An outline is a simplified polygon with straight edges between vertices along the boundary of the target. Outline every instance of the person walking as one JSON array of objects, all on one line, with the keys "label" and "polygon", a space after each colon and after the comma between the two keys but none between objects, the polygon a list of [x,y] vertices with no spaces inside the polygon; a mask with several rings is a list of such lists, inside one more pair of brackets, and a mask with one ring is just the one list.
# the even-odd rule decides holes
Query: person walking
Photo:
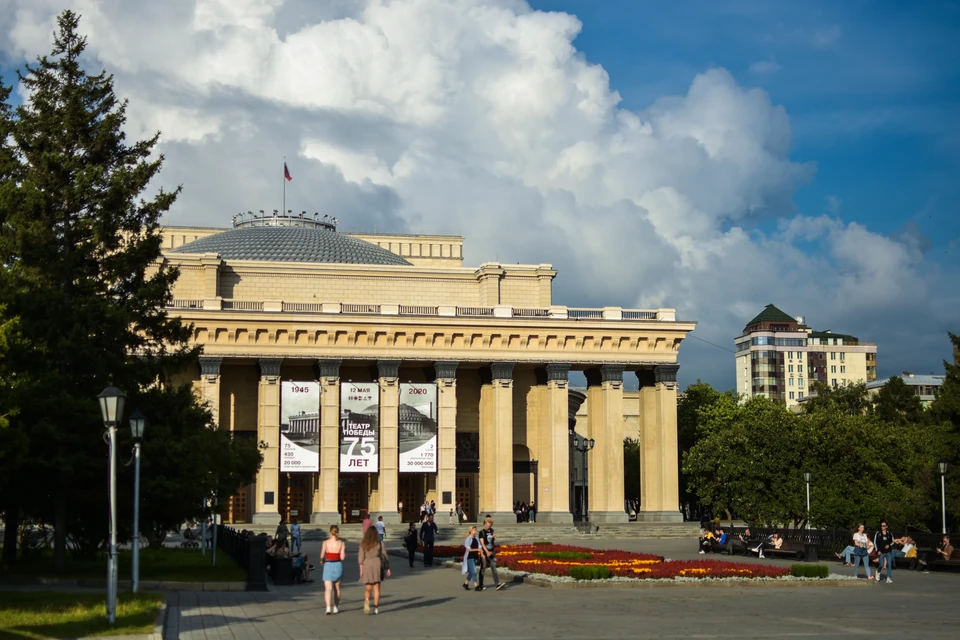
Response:
[{"label": "person walking", "polygon": [[863,563],[868,581],[872,578],[871,571],[868,546],[871,544],[868,537],[865,532],[865,527],[863,523],[858,526],[857,532],[853,534],[854,546],[852,557],[854,561],[853,565],[854,571],[853,573],[854,577],[858,577],[860,563]]},{"label": "person walking", "polygon": [[425,519],[423,524],[420,529],[420,543],[424,549],[424,567],[433,566],[433,556],[435,540],[435,535],[439,530],[437,526],[434,522],[433,517],[428,515]]},{"label": "person walking", "polygon": [[884,566],[886,567],[886,582],[892,585],[891,573],[893,564],[895,560],[894,535],[888,530],[888,525],[886,521],[881,521],[880,526],[880,531],[876,532],[874,538],[873,543],[879,554],[877,576],[877,581],[881,582],[881,576]]},{"label": "person walking", "polygon": [[365,585],[364,602],[364,614],[369,615],[371,611],[370,600],[373,595],[373,606],[372,613],[377,614],[381,595],[381,584],[383,580],[391,575],[384,545],[379,539],[376,529],[371,527],[367,531],[363,537],[358,555],[358,561],[360,573],[360,582]]},{"label": "person walking", "polygon": [[341,582],[343,574],[343,562],[346,557],[345,543],[339,539],[339,529],[338,525],[332,525],[329,530],[329,538],[323,542],[321,553],[321,561],[323,565],[322,578],[324,583],[326,611],[327,615],[339,613],[339,604],[341,592]]},{"label": "person walking", "polygon": [[465,519],[463,505],[462,501],[458,501],[456,505],[457,524],[459,525]]},{"label": "person walking", "polygon": [[462,573],[466,576],[463,584],[463,588],[468,591],[471,589],[470,584],[472,583],[476,591],[482,591],[482,587],[479,584],[477,574],[477,564],[480,558],[481,551],[480,549],[481,545],[477,537],[477,527],[473,524],[469,529],[467,538],[464,543],[464,553],[462,569]]},{"label": "person walking", "polygon": [[301,553],[301,527],[296,517],[293,517],[290,527],[291,545],[291,550],[296,546],[296,553]]},{"label": "person walking", "polygon": [[381,542],[385,539],[385,533],[386,531],[382,516],[378,516],[378,521],[374,524],[378,532],[379,538]]},{"label": "person walking", "polygon": [[495,540],[496,537],[493,526],[493,519],[488,516],[484,522],[484,527],[479,533],[482,548],[481,559],[482,564],[479,568],[478,577],[478,587],[481,592],[484,588],[484,574],[486,568],[490,568],[495,588],[500,591],[506,584],[500,582],[497,570]]},{"label": "person walking", "polygon": [[528,508],[529,522],[536,523],[536,506],[535,501],[531,500]]},{"label": "person walking", "polygon": [[281,520],[276,530],[275,539],[278,544],[284,542],[286,542],[289,536],[289,530],[285,521],[281,516]]},{"label": "person walking", "polygon": [[418,544],[418,532],[415,523],[411,521],[408,530],[404,533],[403,543],[408,553],[409,565],[412,569],[414,566],[415,555]]}]

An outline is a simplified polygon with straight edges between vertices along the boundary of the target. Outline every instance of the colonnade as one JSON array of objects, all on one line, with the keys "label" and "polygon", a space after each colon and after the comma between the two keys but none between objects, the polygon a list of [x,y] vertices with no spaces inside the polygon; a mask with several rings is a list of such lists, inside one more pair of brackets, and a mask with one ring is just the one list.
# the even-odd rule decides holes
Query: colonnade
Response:
[{"label": "colonnade", "polygon": [[[398,467],[400,384],[403,368],[416,367],[418,374],[437,385],[437,465],[434,498],[442,514],[457,502],[457,433],[469,429],[479,435],[479,463],[476,492],[476,511],[509,521],[514,511],[514,445],[525,445],[537,462],[539,491],[536,497],[539,522],[571,522],[570,504],[569,363],[550,362],[538,363],[493,362],[480,364],[439,361],[429,363],[380,360],[349,364],[366,366],[379,394],[379,469],[376,475],[376,496],[368,508],[388,522],[398,522],[400,475]],[[588,423],[579,425],[578,433],[596,442],[589,463],[590,521],[597,523],[624,522],[623,437],[641,438],[641,521],[679,521],[676,395],[677,364],[604,364],[583,368],[587,381]],[[343,360],[312,359],[320,385],[320,472],[311,474],[311,523],[340,523],[340,385]],[[252,521],[257,524],[277,524],[280,481],[281,368],[286,361],[276,358],[256,359],[259,374],[257,386],[257,440],[266,444],[263,465],[258,473],[252,503]],[[200,380],[195,382],[199,396],[206,401],[219,424],[223,357],[203,356],[200,360]],[[623,377],[625,370],[635,371],[640,385],[640,433],[624,432]],[[458,382],[471,388],[459,394],[472,400],[458,401]],[[473,401],[475,386],[479,385],[479,402]],[[518,388],[517,377],[522,370],[523,382]],[[289,359],[301,366],[306,360]]]}]

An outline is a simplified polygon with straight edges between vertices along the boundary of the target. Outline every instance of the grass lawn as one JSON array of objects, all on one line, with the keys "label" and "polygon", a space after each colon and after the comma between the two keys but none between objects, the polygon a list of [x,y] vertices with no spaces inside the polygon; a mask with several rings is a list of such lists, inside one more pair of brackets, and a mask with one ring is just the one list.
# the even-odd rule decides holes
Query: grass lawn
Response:
[{"label": "grass lawn", "polygon": [[0,638],[6,639],[25,638],[59,638],[152,633],[154,624],[162,602],[162,595],[146,593],[118,595],[118,605],[115,625],[111,627],[106,621],[106,601],[104,593],[70,593],[45,591],[27,592],[0,591]]},{"label": "grass lawn", "polygon": [[[199,549],[141,549],[140,554],[140,581],[155,581],[246,582],[246,572],[235,563],[231,557],[219,549],[217,555],[217,566],[213,566],[210,550],[203,557]],[[62,573],[54,573],[52,552],[46,552],[37,557],[20,560],[17,566],[0,571],[0,577],[35,576],[70,578],[92,578],[106,580],[106,555],[100,554],[94,558],[78,558],[68,555],[66,570]],[[119,554],[119,580],[130,580],[132,555],[128,549]]]}]

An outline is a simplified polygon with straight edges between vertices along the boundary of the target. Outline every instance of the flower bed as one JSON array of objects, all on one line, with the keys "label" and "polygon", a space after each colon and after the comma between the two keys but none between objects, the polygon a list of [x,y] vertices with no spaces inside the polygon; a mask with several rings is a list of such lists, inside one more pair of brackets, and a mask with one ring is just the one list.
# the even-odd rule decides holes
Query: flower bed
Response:
[{"label": "flower bed", "polygon": [[[497,559],[499,567],[516,571],[554,576],[569,576],[572,568],[583,567],[606,567],[613,577],[647,579],[701,578],[778,578],[790,575],[790,568],[776,566],[722,561],[718,560],[668,561],[657,555],[562,545],[504,545],[497,548]],[[434,556],[438,558],[461,559],[464,551],[462,546],[444,545],[435,547]]]}]

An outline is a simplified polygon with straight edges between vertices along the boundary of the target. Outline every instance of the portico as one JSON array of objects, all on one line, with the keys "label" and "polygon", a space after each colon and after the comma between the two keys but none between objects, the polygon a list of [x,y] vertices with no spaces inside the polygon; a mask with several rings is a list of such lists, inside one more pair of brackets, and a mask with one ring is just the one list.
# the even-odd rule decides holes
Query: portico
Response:
[{"label": "portico", "polygon": [[[346,236],[328,228],[300,227],[295,250],[307,238],[329,262],[288,261],[289,247],[253,256],[235,252],[243,244],[231,238],[238,230],[167,229],[164,259],[182,270],[169,311],[193,324],[193,341],[204,350],[198,369],[182,373],[213,410],[216,425],[264,444],[264,462],[255,484],[231,500],[230,520],[270,524],[295,513],[300,520],[326,524],[356,519],[365,511],[395,522],[412,516],[423,500],[435,501],[441,516],[461,501],[470,519],[488,513],[510,520],[515,502],[536,502],[540,522],[570,522],[569,372],[585,372],[587,420],[578,421],[576,431],[596,442],[589,459],[590,520],[594,522],[626,522],[623,495],[623,438],[641,438],[641,520],[680,521],[676,446],[676,382],[678,346],[695,323],[676,321],[674,310],[576,309],[552,304],[551,283],[556,274],[549,266],[484,264],[476,269],[461,267],[461,239],[430,236]],[[371,389],[371,417],[376,424],[377,467],[360,474],[343,469],[342,390],[344,383]],[[410,407],[400,399],[407,384],[430,393],[428,429],[435,429],[436,439],[423,473],[399,463],[404,438],[420,437],[421,426],[406,426]],[[282,438],[310,428],[316,431],[317,471],[295,472],[281,470]],[[282,425],[282,384],[317,385],[317,405],[299,419],[294,433]],[[628,427],[624,418],[624,375],[636,375],[640,381],[638,425]],[[347,238],[358,243],[335,255]],[[259,234],[271,234],[270,226],[254,226]],[[362,253],[366,263],[344,261]],[[266,241],[290,242],[280,234]]]}]

